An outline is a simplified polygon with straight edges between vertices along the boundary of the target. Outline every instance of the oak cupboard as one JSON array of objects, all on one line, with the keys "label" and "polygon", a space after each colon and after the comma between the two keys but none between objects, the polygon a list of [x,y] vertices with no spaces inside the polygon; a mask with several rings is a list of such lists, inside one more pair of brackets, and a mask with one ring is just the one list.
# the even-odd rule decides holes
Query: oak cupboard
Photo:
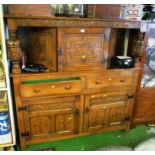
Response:
[{"label": "oak cupboard", "polygon": [[[60,18],[50,17],[37,17],[15,16],[4,16],[8,26],[9,34],[10,38],[7,42],[9,57],[12,63],[12,75],[15,98],[15,104],[17,117],[18,133],[20,140],[20,147],[24,149],[27,145],[61,139],[88,135],[105,131],[120,130],[128,130],[131,124],[133,107],[137,88],[140,69],[135,67],[126,69],[114,68],[110,68],[110,61],[112,57],[120,53],[119,48],[122,49],[123,37],[126,28],[139,33],[140,25],[139,21],[114,20],[70,18],[58,17]],[[23,52],[27,57],[29,63],[38,63],[43,64],[49,69],[44,72],[38,73],[22,72],[21,63]],[[128,54],[132,56],[132,51],[128,50]],[[129,39],[131,43],[132,40],[131,33]]]}]

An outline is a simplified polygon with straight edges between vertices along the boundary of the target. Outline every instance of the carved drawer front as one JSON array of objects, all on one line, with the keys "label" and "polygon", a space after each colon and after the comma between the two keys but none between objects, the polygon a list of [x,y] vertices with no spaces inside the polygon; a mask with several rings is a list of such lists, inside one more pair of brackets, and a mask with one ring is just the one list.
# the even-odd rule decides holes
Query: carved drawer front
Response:
[{"label": "carved drawer front", "polygon": [[[65,71],[72,71],[76,69],[84,70],[93,69],[90,67],[94,66],[96,68],[107,68],[106,63],[108,48],[107,49],[108,36],[110,36],[110,31],[109,29],[99,28],[64,28],[62,34],[63,41],[59,43],[59,47],[61,50],[62,56],[64,57],[63,61],[64,66],[63,66]],[[61,54],[59,58],[61,59]]]},{"label": "carved drawer front", "polygon": [[87,88],[103,88],[110,87],[114,88],[114,86],[123,88],[127,88],[131,86],[133,83],[133,76],[131,75],[132,76],[120,75],[121,76],[116,75],[114,76],[99,76],[87,78]]},{"label": "carved drawer front", "polygon": [[[42,96],[53,95],[62,94],[79,93],[82,89],[82,83],[80,79],[81,78],[73,78],[72,80],[68,81],[61,81],[57,80],[60,82],[53,82],[53,80],[43,80],[39,81],[39,80],[35,80],[32,82],[30,80],[30,83],[28,82],[27,81],[20,85],[21,96],[24,97],[33,97]],[[31,83],[33,83],[34,81],[34,84],[29,84]],[[37,83],[36,81],[37,81],[39,82]]]}]

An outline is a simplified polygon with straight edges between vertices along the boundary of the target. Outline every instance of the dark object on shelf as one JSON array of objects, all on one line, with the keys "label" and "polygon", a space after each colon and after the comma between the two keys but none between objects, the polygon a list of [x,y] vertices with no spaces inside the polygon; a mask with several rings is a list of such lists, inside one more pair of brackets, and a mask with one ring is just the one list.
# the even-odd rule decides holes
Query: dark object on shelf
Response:
[{"label": "dark object on shelf", "polygon": [[131,57],[125,56],[116,56],[116,57],[112,59],[111,63],[111,67],[125,68],[129,68],[133,67],[133,59]]},{"label": "dark object on shelf", "polygon": [[27,65],[24,69],[23,67],[22,71],[29,72],[42,72],[46,71],[47,68],[43,65],[41,64],[31,64]]},{"label": "dark object on shelf", "polygon": [[144,15],[142,18],[142,20],[146,20],[155,19],[155,5],[151,4],[145,4],[143,9]]}]

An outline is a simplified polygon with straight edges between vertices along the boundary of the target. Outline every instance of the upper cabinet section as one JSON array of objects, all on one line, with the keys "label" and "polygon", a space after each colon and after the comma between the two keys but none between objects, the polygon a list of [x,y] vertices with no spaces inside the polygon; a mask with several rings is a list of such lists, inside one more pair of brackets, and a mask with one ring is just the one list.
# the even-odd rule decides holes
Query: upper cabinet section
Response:
[{"label": "upper cabinet section", "polygon": [[59,70],[66,71],[88,70],[100,68],[107,69],[107,65],[108,49],[110,33],[110,29],[106,28],[59,28],[58,31],[58,48],[59,48],[58,52],[59,58],[58,56],[59,62]]},{"label": "upper cabinet section", "polygon": [[[51,6],[47,5],[24,5],[27,7],[25,8],[21,5],[8,5],[9,13],[3,17],[8,25],[9,37],[7,41],[8,55],[11,61],[13,74],[19,74],[24,71],[29,72],[50,72],[75,71],[107,69],[118,68],[118,61],[125,63],[124,58],[132,61],[129,68],[134,67],[133,63],[135,58],[135,52],[142,47],[137,48],[137,45],[140,39],[139,36],[145,37],[142,33],[140,36],[141,21],[139,19],[135,20],[134,18],[120,18],[122,17],[114,18],[101,19],[100,20],[96,13],[102,11],[99,7],[99,5],[92,5],[92,12],[95,6],[95,16],[90,16],[90,5],[86,6],[86,5],[69,6],[64,4],[65,5],[58,5],[60,10],[57,15],[55,13],[52,17]],[[140,56],[138,55],[135,62],[140,66]],[[66,9],[70,12],[63,12],[64,7],[70,7]],[[119,5],[119,12],[121,9],[122,5]],[[44,14],[39,14],[42,10]],[[105,5],[104,7],[109,7],[109,5]],[[77,11],[79,6],[78,13],[73,11]],[[24,12],[24,8],[28,10]],[[115,59],[119,56],[119,60]],[[123,68],[121,64],[119,68]],[[28,67],[25,71],[25,66]],[[116,63],[117,67],[115,67]]]}]

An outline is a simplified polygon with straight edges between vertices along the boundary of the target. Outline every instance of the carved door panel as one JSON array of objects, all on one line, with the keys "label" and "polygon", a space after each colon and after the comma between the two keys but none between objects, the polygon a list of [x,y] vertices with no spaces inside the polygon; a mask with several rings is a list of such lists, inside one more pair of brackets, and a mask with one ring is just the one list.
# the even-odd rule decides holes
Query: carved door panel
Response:
[{"label": "carved door panel", "polygon": [[129,124],[133,105],[133,99],[129,99],[128,93],[126,92],[117,92],[112,93],[101,94],[91,95],[87,95],[86,98],[85,107],[84,126],[84,130],[88,132],[94,131],[103,130],[106,128],[108,128],[120,125]]},{"label": "carved door panel", "polygon": [[65,97],[46,99],[37,99],[29,101],[24,102],[26,109],[23,113],[24,115],[25,128],[25,132],[28,133],[27,138],[26,136],[27,143],[31,142],[32,141],[38,140],[38,138],[42,138],[43,141],[46,141],[47,138],[55,138],[63,136],[72,135],[78,134],[81,127],[80,123],[80,107],[79,109],[80,101],[80,97],[78,96],[74,96],[70,97]]},{"label": "carved door panel", "polygon": [[62,28],[64,29],[59,29],[58,33],[60,39],[61,38],[58,42],[59,50],[59,63],[60,65],[59,70],[70,71],[72,71],[76,69],[79,70],[85,70],[92,69],[92,66],[96,68],[107,68],[108,48],[110,36],[110,29],[98,28]]}]

